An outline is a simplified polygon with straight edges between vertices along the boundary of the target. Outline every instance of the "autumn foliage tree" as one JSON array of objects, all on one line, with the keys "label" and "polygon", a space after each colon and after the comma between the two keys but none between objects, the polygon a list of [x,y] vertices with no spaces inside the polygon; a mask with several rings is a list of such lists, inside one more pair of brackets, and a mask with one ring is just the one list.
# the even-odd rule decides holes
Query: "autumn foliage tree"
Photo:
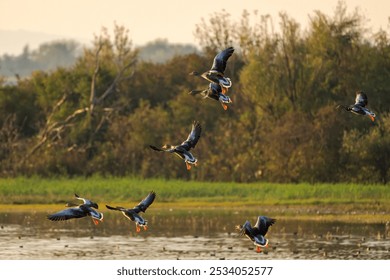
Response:
[{"label": "autumn foliage tree", "polygon": [[[225,11],[211,15],[209,19],[203,19],[195,28],[194,34],[202,52],[176,56],[164,62],[138,61],[138,52],[124,27],[115,25],[112,36],[106,28],[94,38],[92,47],[86,48],[74,65],[52,71],[38,71],[12,85],[2,82],[0,89],[0,172],[6,176],[29,175],[53,176],[102,175],[177,178],[213,181],[328,182],[368,182],[387,183],[389,179],[390,153],[388,147],[390,71],[390,36],[384,29],[372,34],[366,31],[363,18],[357,11],[349,12],[345,4],[341,2],[332,17],[316,11],[309,18],[309,26],[303,30],[298,22],[284,13],[279,14],[277,25],[268,15],[245,11],[237,22]],[[227,111],[223,110],[218,102],[187,94],[190,90],[207,88],[208,82],[187,74],[208,69],[216,52],[231,45],[237,50],[230,59],[225,73],[232,79],[233,85],[228,93],[233,102]],[[199,165],[188,173],[182,161],[167,154],[160,154],[149,149],[148,145],[179,144],[187,138],[193,119],[202,123],[202,135],[194,151],[199,160]],[[379,115],[376,121],[335,109],[338,104],[353,104],[357,89],[368,93],[370,107]]]}]

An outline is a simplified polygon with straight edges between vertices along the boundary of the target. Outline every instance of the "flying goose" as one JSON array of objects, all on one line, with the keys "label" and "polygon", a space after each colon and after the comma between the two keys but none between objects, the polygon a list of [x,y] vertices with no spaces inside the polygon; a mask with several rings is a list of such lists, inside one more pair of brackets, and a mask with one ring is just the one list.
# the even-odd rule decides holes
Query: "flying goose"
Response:
[{"label": "flying goose", "polygon": [[267,234],[269,227],[273,225],[276,221],[276,219],[265,217],[267,216],[258,216],[257,222],[256,222],[255,226],[252,227],[249,221],[246,221],[243,225],[239,225],[235,228],[240,231],[240,235],[244,235],[254,242],[254,245],[256,246],[256,250],[259,254],[261,251],[261,247],[268,247],[268,239],[265,238],[266,233]]},{"label": "flying goose", "polygon": [[368,105],[368,99],[366,94],[362,91],[357,91],[356,93],[355,104],[347,106],[345,105],[338,105],[337,108],[341,108],[352,113],[360,115],[366,115],[373,121],[375,121],[375,117],[376,117],[375,113],[374,113],[365,107]]},{"label": "flying goose", "polygon": [[152,191],[137,205],[135,207],[127,209],[120,206],[114,207],[107,205],[105,206],[109,209],[112,210],[121,211],[124,216],[132,221],[134,221],[136,225],[136,232],[140,232],[141,231],[141,227],[145,230],[147,230],[147,226],[148,222],[144,218],[139,215],[140,211],[145,213],[146,209],[152,204],[156,196],[156,192]]},{"label": "flying goose", "polygon": [[198,121],[194,121],[192,125],[192,129],[186,140],[179,145],[175,145],[177,146],[167,144],[159,148],[152,145],[149,145],[150,148],[156,151],[172,153],[183,159],[186,165],[188,171],[191,169],[191,165],[197,165],[197,160],[190,151],[190,149],[195,147],[200,137],[201,133],[201,126]]},{"label": "flying goose", "polygon": [[98,204],[87,199],[81,197],[75,194],[76,199],[82,200],[83,204],[76,206],[72,203],[68,203],[65,207],[70,207],[63,210],[53,214],[48,215],[47,218],[52,221],[61,221],[76,218],[80,218],[90,216],[95,225],[98,225],[98,223],[103,221],[103,214],[95,210],[94,208],[98,209]]},{"label": "flying goose", "polygon": [[223,93],[222,94],[222,89],[220,85],[215,83],[210,83],[207,89],[203,90],[193,90],[188,93],[191,95],[195,95],[199,94],[203,96],[203,98],[208,98],[213,99],[220,102],[224,110],[228,110],[228,106],[226,104],[232,103],[232,101],[229,96],[228,96]]},{"label": "flying goose", "polygon": [[224,74],[226,67],[227,61],[234,51],[234,47],[229,47],[218,53],[214,58],[213,63],[211,69],[201,74],[199,72],[195,71],[191,72],[190,75],[198,76],[202,77],[210,82],[218,84],[222,87],[222,93],[226,93],[227,91],[232,85],[230,78],[224,76]]}]

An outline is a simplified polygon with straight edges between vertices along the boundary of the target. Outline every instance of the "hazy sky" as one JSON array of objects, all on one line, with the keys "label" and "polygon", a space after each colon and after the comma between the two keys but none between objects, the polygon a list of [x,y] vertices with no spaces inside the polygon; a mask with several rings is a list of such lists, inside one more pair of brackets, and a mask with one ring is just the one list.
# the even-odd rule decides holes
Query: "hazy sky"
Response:
[{"label": "hazy sky", "polygon": [[[315,9],[332,16],[338,0],[189,0],[86,0],[0,0],[0,31],[9,30],[23,30],[46,33],[68,38],[74,38],[87,42],[92,40],[94,34],[98,34],[103,26],[107,27],[112,30],[114,22],[127,27],[130,31],[130,35],[134,43],[139,45],[157,38],[165,38],[174,43],[179,42],[196,44],[193,34],[196,24],[201,22],[201,18],[208,19],[214,12],[218,12],[224,9],[231,14],[234,19],[239,19],[244,9],[251,11],[256,10],[261,14],[271,14],[276,24],[278,20],[277,14],[281,11],[285,11],[289,16],[305,25],[308,20],[308,15],[312,14]],[[353,11],[357,6],[369,21],[366,27],[372,27],[375,32],[381,27],[388,30],[388,20],[390,13],[390,0],[345,0],[348,10]],[[18,41],[12,42],[9,38],[6,43],[0,37],[0,54],[17,45]],[[33,40],[27,36],[25,40]]]}]

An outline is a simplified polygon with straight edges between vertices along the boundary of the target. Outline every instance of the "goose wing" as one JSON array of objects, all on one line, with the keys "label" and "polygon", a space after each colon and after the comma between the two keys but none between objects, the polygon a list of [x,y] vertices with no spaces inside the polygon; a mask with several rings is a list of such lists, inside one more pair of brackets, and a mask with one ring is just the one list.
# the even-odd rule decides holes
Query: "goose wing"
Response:
[{"label": "goose wing", "polygon": [[222,94],[222,87],[217,83],[211,82],[208,87],[207,90],[208,97],[212,98],[213,99],[217,100],[219,99],[219,95]]},{"label": "goose wing", "polygon": [[222,89],[220,85],[216,83],[210,83],[209,86],[209,90],[216,94],[220,93],[221,91],[222,93]]},{"label": "goose wing", "polygon": [[359,91],[361,92],[357,92],[355,100],[355,105],[359,105],[359,106],[363,107],[367,106],[368,102],[368,100],[367,95],[363,92]]},{"label": "goose wing", "polygon": [[125,211],[126,209],[122,207],[118,206],[117,207],[113,207],[108,205],[106,205],[106,208],[110,210],[121,211]]},{"label": "goose wing", "polygon": [[227,61],[234,51],[234,47],[230,47],[222,51],[215,56],[211,70],[218,71],[218,72],[223,74],[226,68]]},{"label": "goose wing", "polygon": [[129,219],[133,221],[134,219],[134,214],[135,214],[133,209],[127,209],[123,207],[119,206],[114,207],[107,205],[106,204],[106,208],[110,209],[111,210],[117,211],[121,211],[124,216]]},{"label": "goose wing", "polygon": [[252,228],[249,221],[247,221],[241,226],[240,231],[240,235],[244,235],[245,234],[250,236],[252,235],[251,230]]},{"label": "goose wing", "polygon": [[152,145],[149,145],[150,148],[156,151],[163,152],[167,150],[162,149]]},{"label": "goose wing", "polygon": [[78,207],[74,208],[68,208],[53,214],[47,216],[48,219],[52,221],[61,221],[70,219],[75,218],[81,218],[87,216],[88,212],[85,209]]},{"label": "goose wing", "polygon": [[79,195],[75,193],[74,195],[76,199],[82,200],[83,202],[86,206],[98,208],[98,205],[92,201],[88,199],[80,197]]},{"label": "goose wing", "polygon": [[137,213],[141,212],[139,211],[145,212],[146,210],[153,202],[155,200],[156,194],[154,191],[152,191],[136,206],[132,209]]},{"label": "goose wing", "polygon": [[276,221],[276,219],[270,218],[263,216],[259,216],[256,223],[254,227],[258,232],[258,234],[265,236],[267,232],[269,227],[273,225]]},{"label": "goose wing", "polygon": [[155,146],[151,145],[149,145],[150,148],[156,151],[161,152],[173,152],[173,149],[171,148],[164,148],[166,147],[159,148]]},{"label": "goose wing", "polygon": [[340,104],[336,106],[336,109],[342,109],[346,111],[351,111],[351,107],[349,106],[344,105]]},{"label": "goose wing", "polygon": [[255,241],[255,239],[258,234],[257,228],[252,227],[249,221],[246,221],[242,227],[240,233],[240,235],[244,235],[248,237],[250,240]]},{"label": "goose wing", "polygon": [[218,100],[218,94],[222,92],[222,89],[220,85],[216,83],[212,82],[210,82],[208,87],[206,89],[202,90],[192,90],[187,94],[194,95],[200,94],[203,98],[207,98],[208,97],[212,99]]},{"label": "goose wing", "polygon": [[209,88],[208,88],[204,90],[191,90],[188,94],[195,96],[195,95],[199,94],[204,98],[208,97],[209,93]]},{"label": "goose wing", "polygon": [[194,121],[192,125],[192,129],[186,140],[182,143],[181,144],[178,148],[183,148],[188,151],[192,148],[194,148],[196,145],[200,137],[201,133],[201,126],[199,122],[198,121]]}]

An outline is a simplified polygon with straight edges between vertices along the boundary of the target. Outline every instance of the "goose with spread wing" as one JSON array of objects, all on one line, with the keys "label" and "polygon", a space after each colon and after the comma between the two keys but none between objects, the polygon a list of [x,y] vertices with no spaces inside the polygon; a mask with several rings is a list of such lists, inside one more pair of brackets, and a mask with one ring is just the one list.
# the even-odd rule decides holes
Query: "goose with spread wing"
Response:
[{"label": "goose with spread wing", "polygon": [[200,76],[209,81],[210,82],[218,84],[222,87],[222,93],[226,93],[227,91],[232,85],[230,78],[224,76],[224,74],[228,60],[233,53],[234,52],[234,48],[233,47],[229,47],[218,53],[214,58],[213,63],[211,69],[201,74],[199,72],[195,71],[194,71],[190,73],[191,75]]},{"label": "goose with spread wing", "polygon": [[222,92],[222,88],[219,84],[215,83],[210,83],[208,88],[204,90],[193,90],[188,93],[191,95],[195,95],[200,94],[204,98],[208,98],[213,99],[220,102],[224,110],[228,110],[228,106],[225,104],[229,104],[233,102],[232,101],[231,98],[223,93]]},{"label": "goose with spread wing", "polygon": [[240,235],[244,235],[248,237],[252,242],[253,240],[255,247],[256,245],[256,250],[258,253],[261,252],[261,248],[264,247],[268,247],[268,239],[265,238],[266,233],[267,234],[269,227],[273,225],[276,221],[276,219],[271,218],[264,216],[259,216],[255,225],[255,226],[252,227],[249,221],[247,221],[242,225],[236,226],[236,229],[240,231]]},{"label": "goose with spread wing", "polygon": [[76,199],[82,200],[83,204],[76,206],[72,203],[68,203],[65,207],[69,207],[63,210],[53,214],[48,215],[47,218],[52,221],[61,221],[76,218],[82,218],[88,216],[90,216],[95,225],[97,225],[103,221],[103,214],[94,209],[98,209],[98,204],[87,199],[81,197],[75,194]]},{"label": "goose with spread wing", "polygon": [[362,91],[357,91],[359,92],[356,92],[355,104],[347,106],[343,105],[338,105],[337,107],[345,110],[352,113],[360,115],[366,115],[373,121],[375,121],[376,114],[371,111],[365,107],[368,105],[368,98],[366,94]]},{"label": "goose with spread wing", "polygon": [[145,230],[147,230],[147,226],[148,222],[142,217],[138,214],[141,212],[145,213],[146,210],[153,202],[155,200],[156,194],[154,191],[151,191],[139,204],[132,208],[124,208],[119,206],[115,207],[114,207],[107,205],[106,206],[108,209],[116,211],[121,211],[124,216],[128,219],[135,222],[136,226],[136,232],[140,232],[141,231],[141,227]]},{"label": "goose with spread wing", "polygon": [[188,171],[191,169],[191,165],[197,165],[198,160],[194,157],[190,150],[195,147],[201,135],[201,126],[198,121],[194,121],[192,125],[192,129],[186,140],[179,145],[175,145],[177,146],[167,144],[159,148],[152,145],[149,145],[150,148],[156,151],[161,152],[165,152],[172,153],[183,159],[186,165]]}]

